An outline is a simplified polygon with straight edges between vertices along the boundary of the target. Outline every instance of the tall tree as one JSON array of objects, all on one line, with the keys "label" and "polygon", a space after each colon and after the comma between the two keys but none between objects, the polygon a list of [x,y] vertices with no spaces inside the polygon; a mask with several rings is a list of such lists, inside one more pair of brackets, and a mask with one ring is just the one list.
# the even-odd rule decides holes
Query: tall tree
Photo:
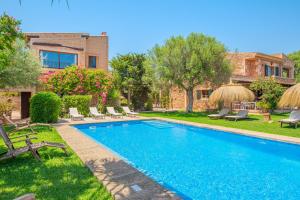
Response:
[{"label": "tall tree", "polygon": [[300,50],[289,54],[288,55],[289,59],[293,60],[295,64],[295,77],[298,83],[299,81],[300,83]]},{"label": "tall tree", "polygon": [[9,57],[11,53],[13,53],[14,50],[13,45],[17,38],[25,38],[20,30],[20,21],[13,18],[14,17],[8,16],[5,12],[0,18],[0,70],[7,66]]},{"label": "tall tree", "polygon": [[131,53],[124,55],[119,55],[111,60],[111,65],[113,69],[113,73],[115,81],[119,88],[123,96],[127,98],[129,106],[132,104],[135,109],[144,109],[145,102],[148,100],[152,82],[151,77],[151,72],[145,63],[147,57],[143,54],[139,54]]},{"label": "tall tree", "polygon": [[9,53],[7,65],[0,69],[0,88],[13,87],[23,86],[24,87],[35,85],[38,82],[38,78],[41,72],[42,67],[38,57],[27,47],[25,41],[18,38],[14,43],[13,47],[14,49],[13,53]]},{"label": "tall tree", "polygon": [[12,17],[8,16],[7,14],[3,14],[0,18],[0,88],[12,87],[23,86],[29,86],[37,83],[38,77],[40,73],[41,65],[39,59],[33,53],[26,45],[23,34],[20,30],[20,22]]},{"label": "tall tree", "polygon": [[185,38],[181,36],[173,37],[169,39],[162,45],[156,45],[150,52],[150,58],[154,66],[160,72],[160,77],[168,80],[178,87],[183,89],[186,91],[188,102],[186,109],[187,112],[193,112],[193,95],[194,87],[205,82],[210,82],[213,84],[220,84],[229,80],[231,69],[229,63],[225,58],[226,54],[226,49],[222,43],[218,42],[215,38],[199,33],[192,33],[187,37]]}]

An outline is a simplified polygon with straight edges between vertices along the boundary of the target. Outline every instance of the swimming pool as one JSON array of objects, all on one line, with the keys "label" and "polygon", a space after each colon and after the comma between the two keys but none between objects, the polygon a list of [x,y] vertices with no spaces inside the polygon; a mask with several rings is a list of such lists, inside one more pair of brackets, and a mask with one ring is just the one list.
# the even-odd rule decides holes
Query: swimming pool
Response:
[{"label": "swimming pool", "polygon": [[225,132],[191,126],[156,120],[136,120],[138,121],[116,122],[93,124],[75,125],[76,128],[86,135],[97,141],[124,158],[127,162],[146,174],[153,179],[167,188],[175,192],[184,199],[257,199],[300,199],[300,146],[296,145],[251,137]]}]

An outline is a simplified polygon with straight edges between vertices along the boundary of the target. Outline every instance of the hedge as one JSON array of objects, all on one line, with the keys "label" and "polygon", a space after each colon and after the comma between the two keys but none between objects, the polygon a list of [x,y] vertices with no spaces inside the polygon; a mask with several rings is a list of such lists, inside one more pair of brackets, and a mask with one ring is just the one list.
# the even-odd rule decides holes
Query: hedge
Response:
[{"label": "hedge", "polygon": [[88,116],[89,114],[89,107],[91,104],[92,96],[90,95],[67,95],[63,97],[63,101],[65,112],[69,113],[68,112],[69,108],[74,107],[78,109],[79,113],[85,115],[83,116]]},{"label": "hedge", "polygon": [[32,97],[30,103],[30,117],[32,122],[48,123],[52,123],[57,122],[59,115],[61,111],[62,102],[59,96],[54,93],[50,92],[39,92]]}]

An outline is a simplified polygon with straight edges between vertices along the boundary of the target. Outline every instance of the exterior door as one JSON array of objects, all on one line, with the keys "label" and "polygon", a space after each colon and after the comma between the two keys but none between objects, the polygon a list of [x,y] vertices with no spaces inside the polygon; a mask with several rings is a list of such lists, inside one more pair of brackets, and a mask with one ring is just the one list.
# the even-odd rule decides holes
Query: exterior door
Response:
[{"label": "exterior door", "polygon": [[21,92],[21,119],[27,118],[29,117],[29,113],[30,103],[31,92]]}]

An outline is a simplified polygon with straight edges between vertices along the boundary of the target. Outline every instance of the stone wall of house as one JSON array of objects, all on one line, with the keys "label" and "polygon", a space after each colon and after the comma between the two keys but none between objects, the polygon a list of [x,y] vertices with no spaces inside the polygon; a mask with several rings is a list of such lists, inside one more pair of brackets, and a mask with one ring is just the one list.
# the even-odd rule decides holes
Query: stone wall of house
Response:
[{"label": "stone wall of house", "polygon": [[[108,35],[104,32],[99,36],[89,36],[88,34],[80,33],[26,33],[26,34],[30,48],[35,52],[38,57],[41,50],[59,52],[70,53],[77,54],[78,59],[77,62],[79,67],[84,68],[88,68],[88,56],[96,56],[96,68],[108,71]],[[50,71],[55,70],[54,68]]]},{"label": "stone wall of house", "polygon": [[[285,56],[284,54],[268,55],[260,53],[230,53],[226,56],[232,66],[233,70],[231,79],[234,83],[238,83],[244,85],[245,87],[249,87],[249,85],[260,77],[265,77],[265,65],[272,66],[272,67],[279,66],[279,72],[281,75],[283,67],[289,69],[290,78],[274,77],[276,81],[284,86],[288,87],[295,84],[294,73],[294,63]],[[197,90],[211,89],[213,87],[209,84],[204,84],[196,87],[194,91],[194,104],[193,106],[195,111],[201,111],[209,109],[214,109],[217,107],[209,104],[208,99],[197,99]],[[171,108],[176,109],[184,110],[186,106],[187,102],[185,92],[177,88],[171,88]]]}]

